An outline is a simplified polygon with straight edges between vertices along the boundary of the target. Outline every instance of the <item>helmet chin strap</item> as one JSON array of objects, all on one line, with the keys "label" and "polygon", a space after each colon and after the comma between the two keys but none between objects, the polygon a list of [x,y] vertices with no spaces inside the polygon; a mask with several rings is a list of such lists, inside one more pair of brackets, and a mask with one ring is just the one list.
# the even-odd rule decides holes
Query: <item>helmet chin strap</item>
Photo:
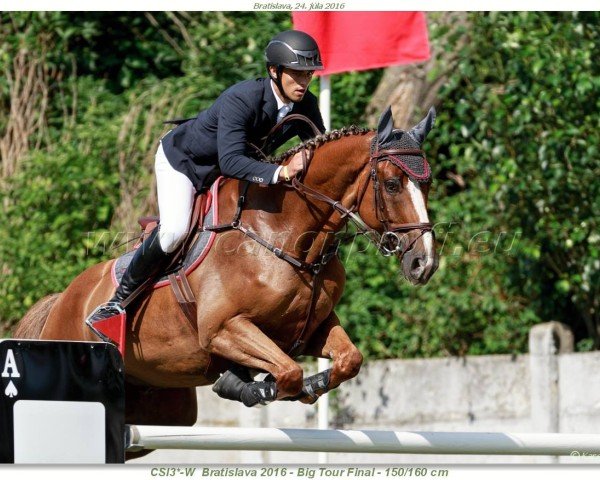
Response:
[{"label": "helmet chin strap", "polygon": [[293,102],[293,100],[288,97],[285,92],[283,88],[281,78],[283,71],[284,67],[282,66],[278,66],[276,67],[277,77],[272,76],[270,68],[267,69],[269,77],[274,81],[282,97],[289,102]]}]

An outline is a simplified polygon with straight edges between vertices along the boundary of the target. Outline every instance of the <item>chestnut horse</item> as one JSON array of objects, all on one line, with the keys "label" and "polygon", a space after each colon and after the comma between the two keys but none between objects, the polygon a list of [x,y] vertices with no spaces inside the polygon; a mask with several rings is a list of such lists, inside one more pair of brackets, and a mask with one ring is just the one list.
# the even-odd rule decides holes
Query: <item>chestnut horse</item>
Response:
[{"label": "chestnut horse", "polygon": [[[408,132],[394,130],[390,108],[383,114],[376,132],[352,127],[317,136],[276,159],[285,163],[300,149],[312,153],[301,180],[268,187],[230,179],[222,184],[219,195],[220,222],[240,217],[233,228],[216,236],[217,240],[201,265],[189,275],[189,282],[199,304],[196,326],[189,323],[170,288],[155,289],[128,308],[125,357],[126,383],[126,422],[136,424],[189,425],[195,423],[197,408],[194,387],[215,383],[220,374],[235,364],[270,374],[276,383],[276,399],[298,397],[303,388],[303,369],[293,358],[302,355],[328,358],[333,360],[326,387],[318,395],[357,375],[363,358],[346,333],[334,311],[345,285],[345,271],[339,258],[330,252],[336,235],[351,219],[383,254],[396,256],[407,279],[414,284],[425,284],[438,266],[432,230],[426,210],[431,171],[420,146],[434,123],[434,111]],[[17,327],[14,337],[90,341],[99,340],[83,322],[93,309],[110,298],[115,290],[110,275],[113,260],[93,266],[76,277],[64,292],[46,297],[33,306]],[[238,213],[238,199],[245,190],[245,203]],[[299,396],[301,401],[313,401],[316,397]]]}]

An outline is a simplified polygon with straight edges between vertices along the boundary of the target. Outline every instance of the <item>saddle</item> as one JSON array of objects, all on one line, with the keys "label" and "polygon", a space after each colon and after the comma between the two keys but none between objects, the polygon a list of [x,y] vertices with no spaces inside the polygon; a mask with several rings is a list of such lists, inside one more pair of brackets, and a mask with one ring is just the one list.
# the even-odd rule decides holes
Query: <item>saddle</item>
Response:
[{"label": "saddle", "polygon": [[[163,277],[156,282],[156,278],[150,278],[139,287],[120,304],[112,304],[98,307],[118,312],[112,317],[92,323],[85,322],[103,340],[116,344],[123,356],[124,354],[125,330],[126,315],[125,308],[153,284],[154,289],[170,285],[183,312],[193,328],[197,330],[197,303],[187,277],[205,258],[218,232],[231,228],[236,228],[235,224],[218,225],[218,211],[217,193],[223,177],[219,177],[214,182],[209,192],[196,196],[187,236],[175,254]],[[159,226],[160,218],[155,216],[147,216],[137,219],[142,230],[139,240],[134,249],[114,261],[111,270],[112,283],[117,287],[135,252],[146,238]],[[292,121],[300,120],[308,124],[315,136],[321,132],[308,118],[297,114],[292,114],[287,116],[274,126],[263,140],[262,149],[250,144],[262,158],[267,158],[263,150],[269,150],[276,132]],[[299,263],[287,255],[283,254],[245,229],[243,233],[250,236],[285,260],[301,268],[314,267],[303,262]],[[238,202],[238,216],[241,212],[244,196]],[[179,124],[192,119],[184,119],[167,122]],[[304,155],[304,172],[308,165],[308,158]],[[96,310],[88,318],[92,317]]]},{"label": "saddle", "polygon": [[[197,302],[186,277],[197,268],[207,256],[217,234],[206,228],[218,222],[218,202],[217,197],[222,177],[219,177],[214,183],[210,190],[196,196],[187,235],[178,249],[174,254],[170,264],[160,278],[150,278],[128,297],[121,305],[111,304],[111,308],[116,310],[120,313],[114,317],[95,322],[92,327],[96,334],[105,341],[115,344],[123,356],[125,339],[125,307],[135,300],[145,291],[150,288],[157,289],[170,285],[184,315],[196,330]],[[138,241],[132,250],[117,258],[111,268],[111,277],[114,285],[118,286],[123,275],[137,249],[151,232],[158,227],[160,220],[158,216],[139,217],[138,222],[142,230]]]},{"label": "saddle", "polygon": [[[210,190],[196,195],[187,234],[180,246],[174,253],[171,261],[162,277],[150,279],[153,289],[158,289],[170,284],[182,308],[188,317],[193,313],[195,322],[195,309],[196,302],[186,277],[200,265],[208,253],[215,237],[215,233],[204,229],[218,221],[218,203],[217,199],[219,186],[223,179],[219,178],[214,183]],[[132,250],[118,258],[114,263],[112,269],[112,278],[114,285],[118,285],[136,250],[149,235],[159,226],[160,218],[156,216],[148,216],[137,219],[142,230],[139,240]],[[124,307],[133,301],[139,293],[135,292],[124,303]],[[145,285],[141,290],[145,290],[151,285]]]}]

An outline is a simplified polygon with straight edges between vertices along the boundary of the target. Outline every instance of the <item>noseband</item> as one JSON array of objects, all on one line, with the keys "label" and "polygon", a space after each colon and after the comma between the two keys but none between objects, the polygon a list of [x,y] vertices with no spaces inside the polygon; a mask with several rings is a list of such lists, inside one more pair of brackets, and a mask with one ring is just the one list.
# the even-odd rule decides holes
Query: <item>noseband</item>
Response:
[{"label": "noseband", "polygon": [[[287,187],[296,190],[299,194],[312,197],[329,205],[341,214],[341,219],[352,221],[360,234],[364,235],[378,250],[383,256],[399,255],[401,259],[426,232],[433,232],[432,223],[406,223],[394,226],[385,216],[385,203],[377,173],[380,164],[388,160],[402,170],[398,165],[399,156],[419,155],[425,158],[424,152],[419,149],[381,149],[377,148],[369,156],[370,173],[362,186],[360,179],[355,204],[348,208],[324,194],[302,183],[312,159],[313,148],[302,148],[303,169],[301,175],[293,178],[291,184],[282,184]],[[279,258],[302,270],[310,272],[316,276],[337,252],[338,241],[334,243],[326,252],[310,263],[289,254],[263,238],[244,225],[240,219],[245,202],[249,183],[245,182],[243,192],[239,197],[236,211],[233,220],[229,223],[205,227],[203,229],[217,233],[232,230],[238,230],[272,252]],[[365,223],[358,213],[368,186],[371,180],[373,184],[376,215],[383,228],[384,233],[380,234]],[[316,126],[309,120],[301,115],[289,115],[274,127],[265,140],[266,145],[270,136],[288,121],[299,119],[308,122],[316,136],[320,133]],[[403,246],[403,236],[415,230],[420,232],[411,242]],[[260,148],[251,145],[261,156],[266,157]],[[313,279],[313,297],[315,291]]]},{"label": "noseband", "polygon": [[[425,153],[419,149],[377,149],[370,157],[369,163],[370,167],[370,173],[363,185],[358,187],[358,193],[354,205],[349,208],[344,207],[341,203],[307,186],[297,178],[292,179],[291,187],[300,193],[305,194],[327,203],[340,213],[342,218],[346,218],[353,222],[360,233],[366,236],[377,248],[380,253],[385,256],[397,255],[401,257],[412,248],[416,241],[427,232],[433,232],[433,226],[430,222],[406,223],[394,226],[386,216],[385,202],[381,190],[381,185],[377,174],[380,163],[389,161],[399,168],[392,160],[397,156],[406,155],[418,155],[425,158]],[[363,200],[368,186],[371,181],[373,185],[376,215],[384,230],[382,234],[371,228],[358,216],[358,211]],[[403,246],[403,238],[406,234],[415,230],[421,232],[405,246]],[[307,157],[306,150],[302,150],[304,168],[301,179],[305,174],[313,155]]]}]

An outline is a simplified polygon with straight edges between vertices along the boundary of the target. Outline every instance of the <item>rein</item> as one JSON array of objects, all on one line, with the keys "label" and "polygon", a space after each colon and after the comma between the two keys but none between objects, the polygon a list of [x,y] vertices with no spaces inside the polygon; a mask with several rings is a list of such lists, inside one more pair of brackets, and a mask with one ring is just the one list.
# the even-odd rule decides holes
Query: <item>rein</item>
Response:
[{"label": "rein", "polygon": [[[392,228],[391,224],[385,216],[384,207],[385,203],[381,194],[381,188],[377,173],[378,165],[384,161],[390,161],[396,155],[425,155],[422,150],[414,149],[385,149],[376,151],[370,158],[370,175],[359,191],[354,205],[348,208],[337,201],[307,186],[296,178],[292,180],[291,187],[300,193],[314,198],[328,204],[340,213],[342,218],[347,218],[352,222],[362,235],[366,236],[370,242],[374,244],[382,255],[387,256],[398,254],[402,257],[414,244],[417,240],[427,232],[433,232],[433,225],[429,222],[405,223]],[[359,209],[369,184],[372,180],[374,189],[376,214],[378,219],[384,227],[384,232],[380,234],[368,226],[357,213]],[[414,230],[419,230],[420,234],[413,239],[409,244],[402,248],[402,240],[398,233],[407,233]],[[306,161],[305,150],[302,150],[305,165],[310,162],[311,157]],[[303,175],[307,174],[305,168]]]},{"label": "rein", "polygon": [[279,258],[289,263],[298,269],[306,271],[316,275],[321,271],[322,267],[328,263],[337,251],[338,244],[334,244],[326,253],[322,255],[314,262],[310,263],[289,255],[281,249],[268,242],[244,225],[241,220],[241,215],[246,199],[247,193],[250,183],[245,181],[243,192],[238,199],[237,208],[233,219],[230,223],[213,226],[204,226],[205,230],[219,233],[231,230],[237,230],[255,241],[273,253]]},{"label": "rein", "polygon": [[315,137],[321,134],[321,133],[316,125],[306,116],[299,114],[289,114],[283,118],[280,122],[273,126],[266,136],[262,138],[263,144],[261,148],[249,142],[248,145],[255,150],[259,157],[268,162],[268,155],[264,153],[265,148],[269,146],[269,142],[274,138],[275,133],[282,129],[285,124],[297,120],[302,121],[308,124],[312,131]]},{"label": "rein", "polygon": [[[213,231],[217,233],[235,229],[252,239],[273,253],[279,258],[289,263],[297,268],[311,273],[316,276],[321,271],[322,267],[328,263],[338,250],[339,243],[335,241],[332,246],[314,262],[310,263],[289,255],[281,249],[268,242],[242,224],[240,218],[246,199],[246,195],[250,184],[245,182],[242,193],[238,200],[237,208],[231,223],[214,226],[205,227],[205,230]],[[268,142],[285,124],[295,120],[301,120],[308,124],[311,128],[316,137],[321,133],[314,123],[305,116],[298,114],[290,114],[285,117],[271,129],[265,138],[263,148]],[[303,177],[306,173],[313,155],[307,156],[305,148],[302,150],[303,166]],[[263,157],[267,158],[262,149],[253,145],[249,145],[253,148]]]},{"label": "rein", "polygon": [[[354,205],[348,208],[324,194],[302,183],[312,160],[314,152],[312,148],[307,149],[302,149],[303,170],[300,177],[294,177],[290,184],[283,184],[288,188],[292,188],[302,195],[312,197],[329,205],[341,214],[341,218],[351,221],[362,235],[366,236],[375,246],[382,255],[387,256],[399,254],[400,258],[427,232],[433,232],[433,225],[429,222],[406,223],[395,226],[385,217],[385,202],[382,195],[380,182],[377,174],[379,165],[385,161],[390,161],[396,166],[393,161],[398,155],[417,155],[425,157],[425,153],[419,149],[378,149],[369,156],[370,171],[367,179],[359,189]],[[240,219],[249,185],[246,181],[243,192],[238,199],[237,210],[231,223],[205,227],[208,231],[220,232],[235,229],[252,239],[273,253],[279,258],[302,270],[310,272],[315,276],[329,262],[339,247],[339,242],[334,242],[327,251],[311,263],[305,261],[292,256],[265,240],[241,223]],[[373,182],[376,216],[384,228],[382,235],[363,221],[358,212],[367,190],[370,182]],[[295,120],[305,121],[313,130],[316,135],[320,133],[318,129],[310,119],[298,114],[292,114],[287,116],[274,126],[265,138],[265,144],[285,123]],[[417,230],[421,233],[404,247],[401,235]],[[265,156],[261,149],[253,145],[252,147]]]},{"label": "rein", "polygon": [[[360,234],[365,235],[385,257],[400,253],[401,258],[414,244],[422,236],[427,232],[433,232],[431,223],[406,223],[393,227],[385,215],[385,203],[381,194],[381,188],[377,173],[379,164],[385,161],[391,161],[394,155],[425,155],[422,150],[402,149],[388,149],[378,150],[369,156],[370,172],[361,188],[359,179],[358,193],[354,205],[348,208],[324,194],[302,183],[313,157],[314,149],[309,147],[301,149],[304,169],[301,175],[293,178],[290,184],[283,184],[288,188],[293,189],[301,195],[312,197],[329,205],[341,214],[341,218],[354,223]],[[311,286],[311,295],[304,324],[295,343],[289,352],[290,357],[296,354],[304,342],[302,338],[307,326],[315,311],[318,292],[319,273],[338,252],[339,240],[332,243],[326,251],[310,263],[289,254],[262,238],[242,223],[241,217],[250,183],[245,181],[233,219],[230,223],[204,227],[204,229],[218,233],[231,230],[239,231],[296,268],[312,274]],[[372,180],[374,190],[376,214],[385,231],[380,234],[365,223],[357,213],[363,200],[369,184]],[[265,142],[287,122],[300,119],[306,121],[313,129],[316,135],[321,133],[309,119],[300,115],[288,115],[271,130],[267,136]],[[419,229],[420,234],[402,249],[402,240],[398,233],[407,233]],[[252,145],[262,156],[266,158],[261,149]]]},{"label": "rein", "polygon": [[[381,188],[377,171],[379,164],[385,161],[390,161],[395,167],[400,168],[394,162],[395,157],[401,155],[418,155],[425,158],[425,152],[419,149],[385,149],[381,150],[377,149],[370,157],[371,170],[369,179],[373,182],[373,186],[375,195],[375,206],[377,218],[384,227],[384,232],[379,237],[379,241],[376,245],[381,253],[385,256],[390,256],[398,253],[401,259],[406,252],[412,248],[415,242],[427,232],[433,232],[433,225],[429,222],[404,223],[394,227],[386,217],[385,212],[385,202],[381,193]],[[409,244],[402,248],[402,238],[397,234],[401,233],[405,234],[414,230],[418,230],[421,233],[413,239]],[[357,209],[362,201],[362,196],[357,203]],[[378,232],[371,230],[377,236]],[[372,238],[372,232],[368,238]],[[364,190],[362,194],[364,197]]]}]

